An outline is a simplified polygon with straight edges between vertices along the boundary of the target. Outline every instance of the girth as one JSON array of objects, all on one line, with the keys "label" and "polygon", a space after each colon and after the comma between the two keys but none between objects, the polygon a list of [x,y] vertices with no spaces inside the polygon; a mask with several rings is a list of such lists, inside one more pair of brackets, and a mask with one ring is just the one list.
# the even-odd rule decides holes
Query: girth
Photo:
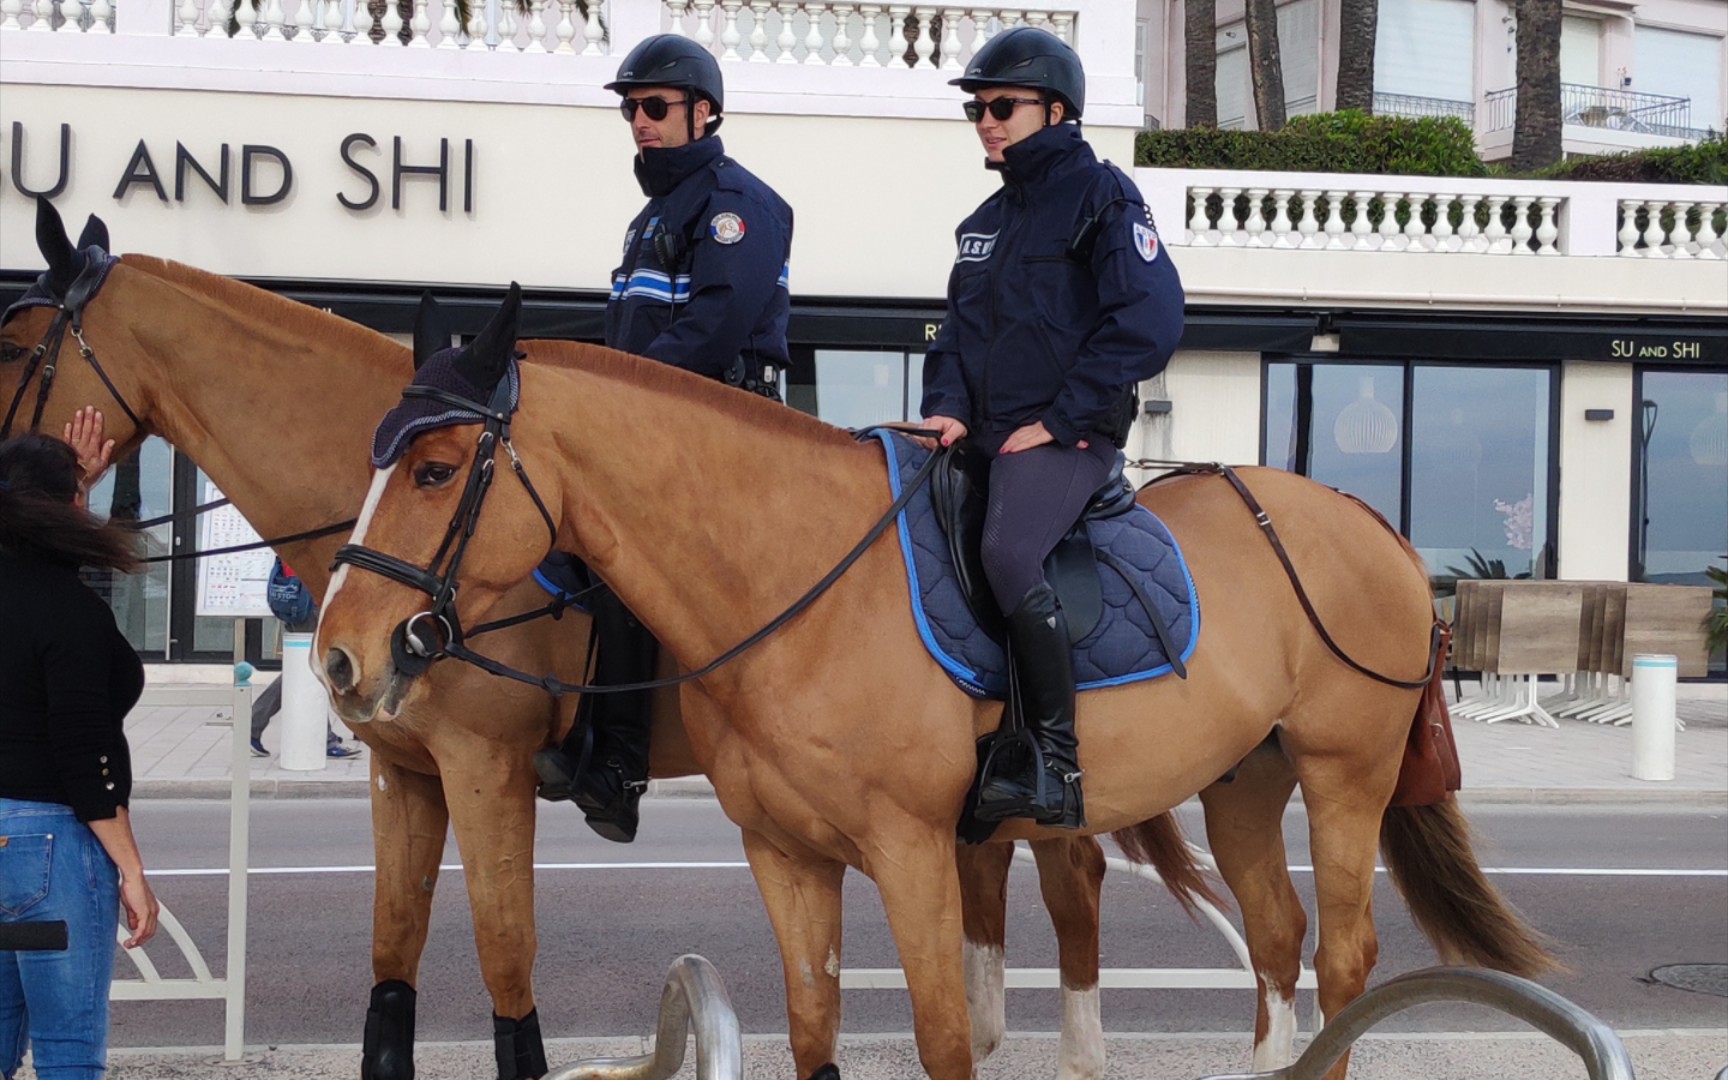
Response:
[{"label": "girth", "polygon": [[[984,576],[981,549],[987,507],[990,458],[964,438],[935,452],[941,457],[932,476],[933,507],[948,542],[954,571],[969,608],[983,629],[998,642],[1005,639],[1005,619]],[[1078,643],[1095,629],[1102,615],[1103,604],[1097,557],[1086,523],[1121,515],[1136,506],[1134,488],[1124,475],[1125,456],[1118,452],[1108,477],[1088,501],[1077,520],[1044,560],[1044,577],[1057,594],[1067,618],[1071,643]]]}]

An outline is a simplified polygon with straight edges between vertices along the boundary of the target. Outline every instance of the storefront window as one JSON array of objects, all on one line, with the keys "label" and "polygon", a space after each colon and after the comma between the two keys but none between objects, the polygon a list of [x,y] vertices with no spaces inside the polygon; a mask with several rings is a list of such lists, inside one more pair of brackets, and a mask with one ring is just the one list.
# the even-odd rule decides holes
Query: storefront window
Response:
[{"label": "storefront window", "polygon": [[1392,365],[1291,362],[1268,364],[1264,461],[1360,496],[1409,537],[1436,578],[1546,576],[1551,562],[1549,540],[1553,436],[1550,418],[1552,372],[1546,369],[1432,364]]},{"label": "storefront window", "polygon": [[[156,563],[140,574],[122,575],[107,571],[85,571],[85,581],[110,604],[120,628],[134,647],[147,656],[165,658],[169,639],[171,569],[168,563]],[[152,436],[132,455],[115,465],[89,495],[89,506],[96,514],[129,521],[143,521],[167,514],[172,510],[173,454],[167,443]],[[169,553],[172,536],[172,525],[163,524],[146,531],[145,554],[158,555]]]},{"label": "storefront window", "polygon": [[1672,372],[1646,371],[1642,373],[1639,449],[1641,506],[1634,509],[1635,540],[1632,573],[1635,580],[1663,583],[1707,585],[1706,567],[1722,567],[1728,557],[1728,372]]},{"label": "storefront window", "polygon": [[837,426],[853,428],[915,418],[921,394],[921,354],[910,354],[904,350],[862,350],[818,348],[809,350],[795,349],[786,383],[786,403]]}]

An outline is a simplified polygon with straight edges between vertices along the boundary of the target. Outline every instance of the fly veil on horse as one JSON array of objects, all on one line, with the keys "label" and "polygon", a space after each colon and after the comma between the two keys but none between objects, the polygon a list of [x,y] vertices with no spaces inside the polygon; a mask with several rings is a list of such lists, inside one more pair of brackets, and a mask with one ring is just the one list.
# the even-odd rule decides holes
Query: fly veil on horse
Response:
[{"label": "fly veil on horse", "polygon": [[[198,463],[263,534],[284,539],[275,545],[321,595],[329,580],[329,559],[340,539],[328,526],[352,521],[363,504],[367,475],[358,465],[371,426],[397,396],[409,366],[409,349],[345,320],[224,278],[143,256],[110,257],[106,229],[93,217],[74,247],[50,203],[39,202],[39,245],[50,266],[26,304],[8,312],[0,338],[0,415],[11,412],[14,431],[37,426],[57,431],[80,404],[101,404],[123,456],[151,433],[162,436]],[[365,724],[371,711],[348,715],[371,752],[371,794],[377,864],[372,959],[376,983],[367,1029],[364,1071],[372,1080],[391,1080],[413,1070],[414,995],[446,829],[454,824],[470,895],[481,967],[497,1016],[523,1020],[533,1015],[532,968],[536,946],[531,865],[534,828],[532,753],[565,730],[575,701],[560,707],[537,689],[506,684],[458,664],[431,672],[434,692],[400,712],[393,724]],[[1086,988],[1097,984],[1097,887],[1103,859],[1093,841],[1062,838],[1036,844],[1047,896],[1068,898],[1058,916],[1065,977]],[[587,618],[572,614],[504,629],[483,639],[487,651],[512,664],[577,680],[587,642]],[[655,694],[654,776],[694,773],[673,693]],[[969,874],[968,920],[999,929],[1007,864],[996,865],[993,854]],[[539,1035],[510,1021],[499,1042],[510,1050],[504,1078],[538,1074]],[[505,615],[533,611],[546,601],[537,587],[524,580],[495,609]],[[1183,854],[1161,818],[1143,832],[1178,874]],[[272,427],[262,432],[249,403],[270,400]]]},{"label": "fly veil on horse", "polygon": [[[330,592],[316,647],[332,690],[364,707],[411,705],[425,693],[417,676],[553,545],[587,561],[693,676],[679,690],[692,747],[743,839],[781,948],[798,1074],[831,1077],[838,1026],[840,876],[851,865],[879,886],[912,996],[920,1061],[936,1080],[968,1080],[973,1062],[962,983],[960,899],[952,831],[975,770],[974,739],[997,724],[998,708],[966,695],[924,648],[911,609],[907,569],[892,544],[868,544],[829,589],[770,636],[753,635],[833,568],[891,507],[883,453],[816,421],[607,349],[550,342],[524,343],[526,363],[516,362],[516,294],[475,344],[429,358],[416,382],[468,385],[467,416],[419,431],[375,474],[368,513],[343,556],[357,570]],[[1416,691],[1367,679],[1343,664],[1313,631],[1303,604],[1322,614],[1333,643],[1370,670],[1420,673],[1431,648],[1432,596],[1412,551],[1341,494],[1275,470],[1243,470],[1241,480],[1283,533],[1285,554],[1306,587],[1301,601],[1236,490],[1214,476],[1182,476],[1139,496],[1182,539],[1199,594],[1214,597],[1186,678],[1115,685],[1083,695],[1079,715],[1091,830],[1118,830],[1166,811],[1251,755],[1272,733],[1308,803],[1321,925],[1316,965],[1328,1016],[1360,993],[1377,954],[1369,901],[1378,839],[1422,926],[1443,952],[1530,970],[1545,954],[1479,873],[1455,804],[1389,809],[1417,701]],[[1046,834],[1018,820],[1000,830],[1005,840]],[[664,418],[652,439],[641,438],[639,417]],[[1245,863],[1265,867],[1266,839]],[[493,465],[503,450],[514,477]]]}]

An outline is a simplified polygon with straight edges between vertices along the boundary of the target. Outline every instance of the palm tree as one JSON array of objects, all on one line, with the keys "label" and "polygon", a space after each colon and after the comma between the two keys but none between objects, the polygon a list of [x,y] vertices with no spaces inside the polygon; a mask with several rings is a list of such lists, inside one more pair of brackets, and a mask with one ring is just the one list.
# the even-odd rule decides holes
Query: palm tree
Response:
[{"label": "palm tree", "polygon": [[1374,66],[1377,35],[1378,0],[1340,0],[1340,52],[1336,106],[1338,110],[1352,109],[1373,113]]},{"label": "palm tree", "polygon": [[1216,19],[1215,0],[1186,0],[1184,37],[1186,96],[1186,127],[1217,128],[1216,58]]},{"label": "palm tree", "polygon": [[1562,118],[1559,58],[1562,17],[1562,0],[1514,0],[1517,36],[1517,71],[1512,168],[1517,171],[1530,171],[1558,163],[1562,156]]},{"label": "palm tree", "polygon": [[1278,36],[1275,0],[1247,0],[1245,12],[1251,78],[1259,130],[1276,132],[1286,124],[1286,110]]}]

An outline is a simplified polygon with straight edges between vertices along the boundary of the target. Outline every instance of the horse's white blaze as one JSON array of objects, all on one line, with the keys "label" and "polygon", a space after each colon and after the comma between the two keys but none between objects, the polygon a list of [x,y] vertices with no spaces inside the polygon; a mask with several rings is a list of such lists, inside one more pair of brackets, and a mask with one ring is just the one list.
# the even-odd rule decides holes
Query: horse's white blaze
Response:
[{"label": "horse's white blaze", "polygon": [[981,1063],[1001,1045],[1005,1029],[1005,959],[1003,947],[994,945],[981,945],[968,940],[964,944],[964,961],[966,994],[971,1023],[974,1063]]},{"label": "horse's white blaze", "polygon": [[1105,1069],[1105,1054],[1098,987],[1077,989],[1064,986],[1062,990],[1062,1023],[1057,1080],[1101,1080]]},{"label": "horse's white blaze", "polygon": [[1271,1071],[1284,1068],[1295,1059],[1294,1044],[1297,1028],[1297,1020],[1294,996],[1285,996],[1278,991],[1271,979],[1263,974],[1259,977],[1264,988],[1264,1003],[1268,1020],[1266,1037],[1255,1044],[1252,1067],[1255,1072]]},{"label": "horse's white blaze", "polygon": [[[379,504],[388,481],[397,465],[393,463],[386,468],[376,471],[354,529],[349,538],[351,544],[363,544],[367,530]],[[350,568],[349,564],[343,563],[336,570],[327,589],[320,612],[318,630],[321,635],[323,617],[335,599],[343,585]],[[314,663],[314,669],[324,678],[322,665]],[[315,646],[320,653],[323,643],[315,638]]]}]

